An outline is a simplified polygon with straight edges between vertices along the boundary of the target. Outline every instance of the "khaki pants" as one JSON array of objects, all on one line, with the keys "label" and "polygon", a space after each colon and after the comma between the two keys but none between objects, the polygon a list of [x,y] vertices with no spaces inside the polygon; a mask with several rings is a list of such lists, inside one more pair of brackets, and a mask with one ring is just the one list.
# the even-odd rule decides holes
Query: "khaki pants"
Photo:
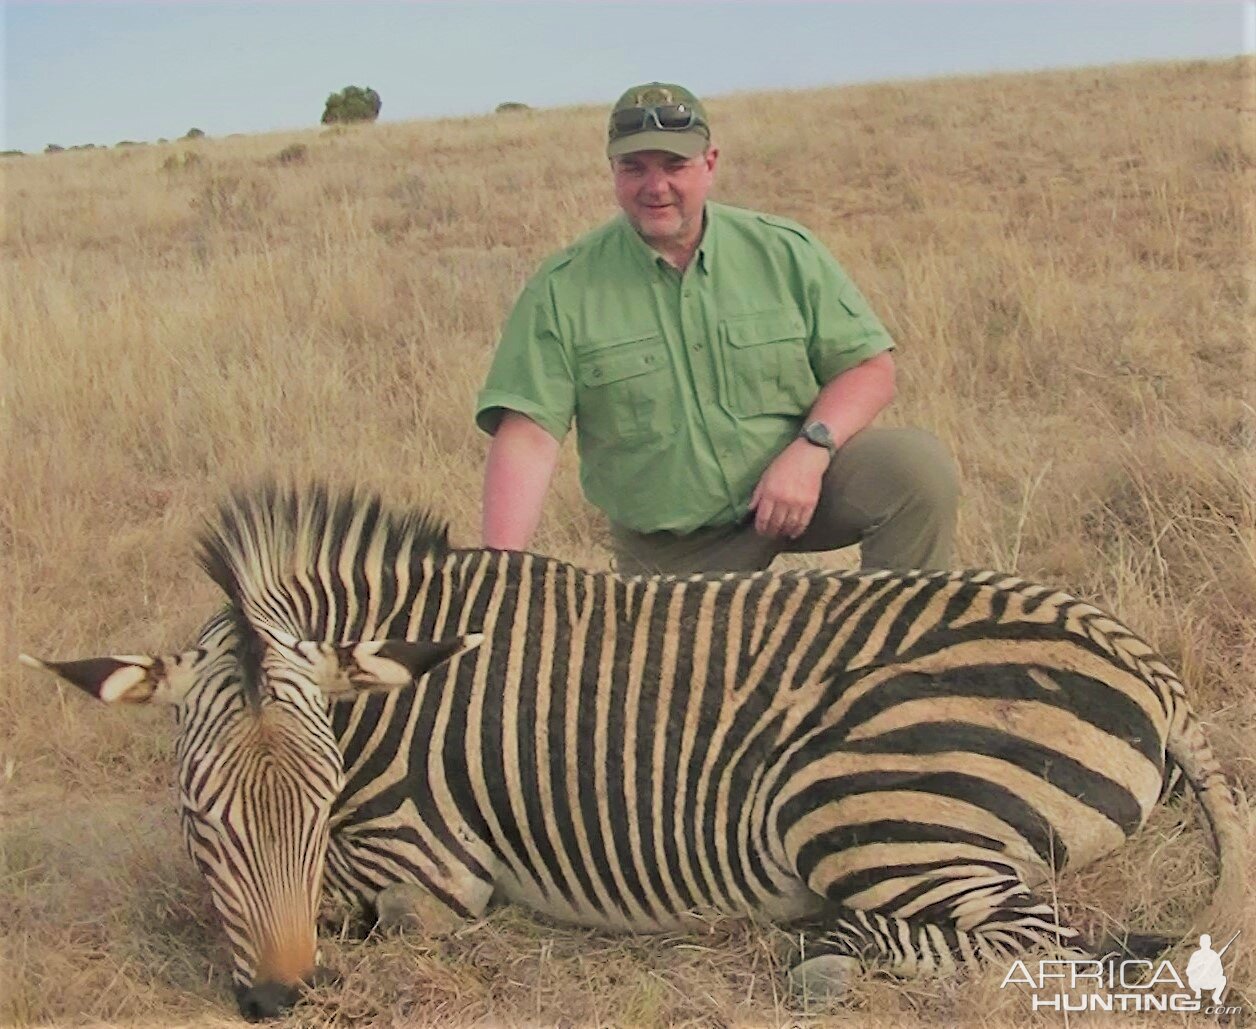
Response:
[{"label": "khaki pants", "polygon": [[807,530],[796,540],[771,540],[757,535],[752,522],[699,529],[686,535],[666,531],[643,534],[612,525],[612,544],[619,572],[676,574],[713,571],[752,571],[766,569],[778,553],[819,552],[860,544],[863,568],[944,569],[952,567],[952,547],[958,495],[958,480],[953,460],[941,441],[921,429],[867,429],[857,434],[839,449],[824,477],[816,512]]}]

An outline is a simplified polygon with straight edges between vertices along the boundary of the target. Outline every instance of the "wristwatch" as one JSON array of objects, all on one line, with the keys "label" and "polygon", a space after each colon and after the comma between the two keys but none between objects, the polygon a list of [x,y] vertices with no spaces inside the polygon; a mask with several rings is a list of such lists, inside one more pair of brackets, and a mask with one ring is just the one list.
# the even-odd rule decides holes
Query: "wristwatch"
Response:
[{"label": "wristwatch", "polygon": [[837,448],[830,429],[827,425],[819,421],[810,421],[803,425],[797,436],[812,444],[825,448],[829,453],[830,461],[835,456]]}]

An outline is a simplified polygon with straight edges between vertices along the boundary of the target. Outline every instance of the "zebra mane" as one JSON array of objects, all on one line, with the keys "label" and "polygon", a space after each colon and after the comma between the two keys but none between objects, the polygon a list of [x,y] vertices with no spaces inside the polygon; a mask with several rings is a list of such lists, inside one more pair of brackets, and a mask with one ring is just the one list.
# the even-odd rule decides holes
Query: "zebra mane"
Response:
[{"label": "zebra mane", "polygon": [[269,629],[296,637],[343,641],[346,632],[355,633],[375,628],[344,623],[366,606],[367,582],[377,587],[395,585],[384,580],[396,578],[397,560],[405,551],[411,568],[428,556],[441,556],[449,551],[447,524],[419,510],[399,511],[386,509],[378,495],[353,488],[336,490],[323,483],[281,486],[270,480],[255,487],[233,491],[219,506],[216,520],[209,522],[198,538],[198,563],[256,629]]}]

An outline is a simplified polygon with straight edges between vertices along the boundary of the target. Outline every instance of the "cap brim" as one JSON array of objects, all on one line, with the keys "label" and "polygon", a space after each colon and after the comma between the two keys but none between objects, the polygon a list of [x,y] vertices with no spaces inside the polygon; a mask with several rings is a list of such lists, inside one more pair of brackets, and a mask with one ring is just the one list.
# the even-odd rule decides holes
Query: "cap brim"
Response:
[{"label": "cap brim", "polygon": [[685,157],[693,157],[703,152],[709,144],[709,139],[699,131],[677,131],[647,130],[630,134],[611,141],[607,148],[607,155],[611,158],[637,152],[650,151],[662,151]]}]

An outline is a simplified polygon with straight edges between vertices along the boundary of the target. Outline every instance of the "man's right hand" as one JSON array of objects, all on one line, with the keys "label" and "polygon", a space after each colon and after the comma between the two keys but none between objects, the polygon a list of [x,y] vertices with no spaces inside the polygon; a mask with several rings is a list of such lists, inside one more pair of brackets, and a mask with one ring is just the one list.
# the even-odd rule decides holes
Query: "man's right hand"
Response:
[{"label": "man's right hand", "polygon": [[774,539],[796,539],[806,530],[812,519],[819,499],[824,473],[830,461],[829,451],[803,440],[795,440],[768,466],[752,493],[749,508],[755,515],[755,529],[759,535]]},{"label": "man's right hand", "polygon": [[519,412],[507,411],[500,422],[489,449],[485,471],[482,514],[482,545],[488,549],[527,550],[539,522],[544,501],[559,455],[560,443],[538,424]]}]

